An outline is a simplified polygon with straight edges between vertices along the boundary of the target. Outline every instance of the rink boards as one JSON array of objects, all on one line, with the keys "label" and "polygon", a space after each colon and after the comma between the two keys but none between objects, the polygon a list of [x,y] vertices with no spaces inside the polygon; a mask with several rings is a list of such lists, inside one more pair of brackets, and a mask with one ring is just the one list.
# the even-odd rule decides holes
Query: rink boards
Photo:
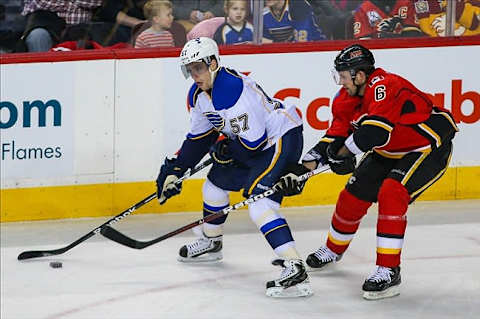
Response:
[{"label": "rink boards", "polygon": [[[128,58],[106,58],[69,61],[29,63],[0,63],[1,203],[1,222],[12,221],[111,215],[116,214],[155,191],[154,181],[164,157],[178,150],[188,130],[189,120],[186,104],[186,95],[192,80],[184,80],[175,57],[151,58],[136,58],[134,54]],[[445,176],[419,199],[427,200],[480,198],[480,151],[476,139],[480,134],[480,89],[474,57],[480,56],[480,41],[474,45],[406,48],[385,48],[373,50],[378,66],[407,78],[421,89],[431,94],[435,103],[452,110],[461,131],[455,139],[454,155]],[[221,63],[253,77],[270,94],[297,105],[304,119],[305,151],[315,144],[324,133],[331,118],[329,106],[338,88],[331,79],[330,70],[337,50],[285,53],[236,54],[223,56]],[[302,206],[334,203],[347,178],[325,173],[312,179],[301,196],[290,198],[285,201],[286,206]],[[142,213],[201,210],[201,186],[206,170],[184,183],[183,193],[162,206],[151,202],[138,212]],[[232,202],[242,199],[239,194],[233,194]]]}]

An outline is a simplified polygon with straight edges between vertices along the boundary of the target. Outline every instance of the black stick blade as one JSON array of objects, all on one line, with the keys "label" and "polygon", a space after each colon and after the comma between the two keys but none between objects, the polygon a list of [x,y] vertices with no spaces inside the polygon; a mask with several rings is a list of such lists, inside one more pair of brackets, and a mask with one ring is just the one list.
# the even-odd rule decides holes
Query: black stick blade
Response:
[{"label": "black stick blade", "polygon": [[63,253],[63,250],[59,251],[26,251],[19,254],[17,258],[19,260],[24,260],[33,258],[44,257],[55,255],[57,255]]},{"label": "black stick blade", "polygon": [[144,247],[141,247],[141,248],[137,246],[137,241],[132,239],[121,233],[115,229],[109,226],[106,226],[101,229],[100,233],[105,237],[120,244],[127,246],[134,249],[140,249]]}]

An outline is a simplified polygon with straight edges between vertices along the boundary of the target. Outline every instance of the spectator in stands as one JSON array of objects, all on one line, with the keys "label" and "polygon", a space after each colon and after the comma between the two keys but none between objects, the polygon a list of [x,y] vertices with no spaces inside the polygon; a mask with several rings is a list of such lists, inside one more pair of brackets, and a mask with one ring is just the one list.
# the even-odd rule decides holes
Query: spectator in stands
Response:
[{"label": "spectator in stands", "polygon": [[412,0],[364,0],[360,7],[356,11],[354,15],[353,32],[354,38],[358,39],[379,38],[406,37],[419,36],[423,35],[417,22],[416,23],[415,12]]},{"label": "spectator in stands", "polygon": [[35,52],[48,51],[54,44],[60,40],[65,28],[82,23],[87,23],[91,20],[94,9],[101,6],[103,0],[45,0],[41,1],[31,0],[24,0],[24,6],[22,14],[27,17],[27,24],[22,37],[28,51]]},{"label": "spectator in stands", "polygon": [[[419,21],[420,28],[424,33],[433,37],[439,37],[446,36],[446,1],[439,2],[438,0],[415,0],[415,8]],[[456,1],[456,6],[455,10],[457,18],[454,29],[454,36],[459,36],[476,35],[480,34],[480,1],[475,0],[461,1]]]},{"label": "spectator in stands", "polygon": [[[347,39],[352,38],[352,32],[350,31],[354,14],[355,10],[359,7],[363,0],[308,0],[313,9],[316,20],[316,22],[324,32],[327,38],[336,40],[339,39]],[[345,28],[349,23],[350,28]]]},{"label": "spectator in stands", "polygon": [[150,22],[151,26],[140,34],[136,39],[135,44],[135,48],[167,47],[174,47],[174,42],[172,34],[168,30],[171,26],[173,21],[172,6],[171,1],[161,0],[149,0],[144,7],[144,14]]},{"label": "spectator in stands", "polygon": [[216,17],[223,17],[223,0],[172,0],[174,10],[173,11],[174,15],[178,22],[184,26],[187,33],[198,23],[202,21],[210,19]]},{"label": "spectator in stands", "polygon": [[25,28],[25,17],[21,16],[20,14],[23,9],[22,0],[2,0],[3,4],[0,4],[0,53],[8,53],[16,51],[16,45],[18,41],[22,35]]},{"label": "spectator in stands", "polygon": [[225,0],[225,4],[224,8],[226,16],[226,21],[215,31],[214,39],[219,45],[228,44],[235,44],[248,43],[253,41],[253,25],[246,20],[249,14],[247,0]]},{"label": "spectator in stands", "polygon": [[92,26],[92,38],[103,46],[109,46],[121,42],[126,43],[130,43],[134,27],[146,21],[143,11],[144,4],[148,1],[145,0],[103,0],[103,5],[96,13],[94,17],[94,23]]},{"label": "spectator in stands", "polygon": [[284,0],[265,0],[266,8],[263,13],[263,43],[282,42],[299,42],[325,40],[326,38],[322,31],[315,21],[312,8],[309,3],[304,0],[299,0],[291,2]]}]

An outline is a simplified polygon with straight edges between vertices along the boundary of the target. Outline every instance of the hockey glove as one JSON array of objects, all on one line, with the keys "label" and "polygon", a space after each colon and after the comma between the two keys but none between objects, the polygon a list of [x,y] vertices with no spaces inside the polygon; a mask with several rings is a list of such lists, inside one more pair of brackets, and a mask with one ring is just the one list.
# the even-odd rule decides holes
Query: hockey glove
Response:
[{"label": "hockey glove", "polygon": [[212,159],[217,163],[224,166],[229,166],[234,164],[234,160],[232,156],[228,146],[231,141],[232,140],[230,140],[226,138],[219,141],[212,145],[209,152]]},{"label": "hockey glove", "polygon": [[379,23],[377,25],[377,31],[381,33],[380,37],[386,37],[397,36],[401,34],[403,27],[402,22],[404,21],[398,16],[392,16],[394,17],[384,19]]},{"label": "hockey glove", "polygon": [[311,162],[315,162],[315,169],[320,164],[324,164],[327,162],[325,152],[326,148],[329,144],[325,142],[319,142],[311,149],[306,153],[302,159],[302,162],[305,163]]},{"label": "hockey glove", "polygon": [[280,178],[280,179],[273,187],[276,191],[281,193],[285,196],[294,196],[299,194],[303,191],[306,181],[300,181],[299,176],[311,171],[301,164],[294,163],[288,166],[286,170],[288,173]]},{"label": "hockey glove", "polygon": [[182,183],[177,183],[178,179],[184,174],[185,170],[175,165],[177,159],[170,159],[166,158],[164,163],[161,167],[160,172],[158,176],[156,181],[157,189],[157,197],[160,204],[165,203],[167,199],[180,193],[182,188]]},{"label": "hockey glove", "polygon": [[353,172],[356,166],[356,157],[352,154],[349,156],[340,156],[337,154],[339,149],[340,149],[341,145],[339,146],[333,143],[332,143],[327,147],[326,154],[327,152],[328,162],[330,167],[333,172],[339,175],[344,175],[349,174]]}]

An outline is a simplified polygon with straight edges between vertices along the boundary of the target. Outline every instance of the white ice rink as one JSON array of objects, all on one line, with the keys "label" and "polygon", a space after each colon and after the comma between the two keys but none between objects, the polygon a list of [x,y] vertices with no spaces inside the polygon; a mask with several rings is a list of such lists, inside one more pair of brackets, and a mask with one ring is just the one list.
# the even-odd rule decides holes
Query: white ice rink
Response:
[{"label": "white ice rink", "polygon": [[[143,250],[134,250],[117,244],[97,235],[62,255],[19,262],[16,258],[21,251],[39,249],[56,249],[67,245],[103,223],[107,218],[1,224],[1,319],[28,319],[153,318],[344,318],[436,318],[480,318],[480,201],[448,201],[442,202],[419,202],[410,207],[403,254],[401,296],[379,301],[366,301],[361,298],[361,286],[365,278],[374,268],[376,207],[372,207],[350,247],[341,262],[329,269],[311,274],[311,283],[316,293],[311,297],[292,299],[271,299],[264,295],[265,282],[278,277],[280,270],[268,263],[274,255],[264,239],[256,229],[244,210],[233,213],[228,218],[224,240],[224,261],[212,264],[183,264],[176,261],[177,250],[186,242],[194,238],[190,231],[166,240]],[[282,210],[291,226],[298,248],[304,257],[324,242],[328,230],[332,206]],[[131,216],[117,224],[117,228],[135,238],[146,239],[157,237],[201,217],[199,213]],[[63,261],[63,268],[55,269],[48,266],[50,261]]]}]

